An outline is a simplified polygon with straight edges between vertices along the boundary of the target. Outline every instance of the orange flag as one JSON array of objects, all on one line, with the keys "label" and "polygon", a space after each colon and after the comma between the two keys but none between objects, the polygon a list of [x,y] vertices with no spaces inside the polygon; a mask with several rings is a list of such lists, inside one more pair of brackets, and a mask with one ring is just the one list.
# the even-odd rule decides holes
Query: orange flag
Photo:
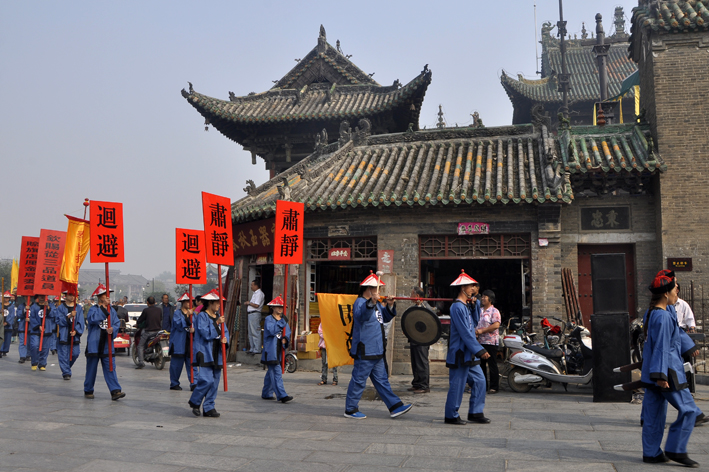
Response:
[{"label": "orange flag", "polygon": [[69,284],[78,284],[79,274],[80,268],[88,253],[90,246],[90,230],[89,221],[65,215],[69,220],[68,225],[66,242],[64,256],[61,267],[60,280]]}]

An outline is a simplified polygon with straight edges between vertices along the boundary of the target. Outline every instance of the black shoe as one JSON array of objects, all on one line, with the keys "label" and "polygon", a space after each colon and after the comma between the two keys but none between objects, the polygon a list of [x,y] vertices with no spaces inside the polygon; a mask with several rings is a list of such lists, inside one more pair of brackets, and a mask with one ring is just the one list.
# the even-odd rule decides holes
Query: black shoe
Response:
[{"label": "black shoe", "polygon": [[477,423],[482,424],[486,424],[491,422],[492,421],[488,418],[484,417],[485,416],[481,413],[477,414],[468,414],[468,421]]},{"label": "black shoe", "polygon": [[[675,462],[682,464],[687,467],[694,468],[699,468],[699,463],[689,458],[687,453],[672,453],[666,451],[665,454],[666,458]],[[645,457],[642,459],[645,460]]]},{"label": "black shoe", "polygon": [[205,411],[203,414],[204,417],[212,417],[216,418],[221,416],[220,415],[215,409],[211,409],[213,410]]},{"label": "black shoe", "polygon": [[191,384],[190,387],[190,391],[194,391],[196,387],[196,384]]},{"label": "black shoe", "polygon": [[116,390],[111,392],[111,397],[113,401],[116,401],[120,399],[125,397],[126,395],[125,393],[119,390]]},{"label": "black shoe", "polygon": [[171,385],[170,390],[174,390],[179,391],[183,390],[179,385],[177,386],[172,386]]},{"label": "black shoe", "polygon": [[25,358],[23,357],[24,358],[20,358],[18,361],[18,363],[22,364],[25,363]]},{"label": "black shoe", "polygon": [[69,380],[71,379],[71,375],[64,375],[63,378],[65,380]]},{"label": "black shoe", "polygon": [[85,399],[94,399],[94,395],[93,392],[89,393],[85,392],[84,395]]},{"label": "black shoe", "polygon": [[285,404],[293,400],[293,397],[289,396],[283,397],[280,401]]},{"label": "black shoe", "polygon": [[669,460],[666,455],[662,452],[657,456],[653,457],[643,456],[643,462],[648,463],[665,463],[669,461]]},{"label": "black shoe", "polygon": [[0,353],[0,358],[2,358],[3,357],[3,353]]},{"label": "black shoe", "polygon": [[52,355],[56,355],[57,353],[57,351],[56,350],[52,350],[51,353]]},{"label": "black shoe", "polygon": [[451,418],[447,418],[447,416],[444,420],[445,424],[462,425],[464,425],[468,423],[459,417]]},{"label": "black shoe", "polygon": [[709,417],[705,416],[703,412],[700,415],[695,418],[695,427],[697,427],[705,424],[709,421]]},{"label": "black shoe", "polygon": [[143,369],[145,366],[145,364],[138,364],[140,365],[136,365],[135,369]]},{"label": "black shoe", "polygon": [[262,397],[264,396],[260,397],[264,400],[274,400],[274,397],[273,396],[269,397]]}]

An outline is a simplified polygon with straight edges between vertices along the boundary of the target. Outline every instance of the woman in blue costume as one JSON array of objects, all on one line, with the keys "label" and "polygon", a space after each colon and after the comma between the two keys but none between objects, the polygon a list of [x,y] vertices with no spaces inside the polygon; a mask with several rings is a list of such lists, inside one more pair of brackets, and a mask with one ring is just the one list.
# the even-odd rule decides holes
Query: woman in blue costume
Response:
[{"label": "woman in blue costume", "polygon": [[[170,374],[170,390],[182,390],[179,380],[184,366],[188,381],[190,379],[191,371],[190,333],[194,332],[190,318],[193,314],[191,299],[189,293],[185,292],[180,299],[176,300],[181,303],[174,312],[172,316],[172,330],[170,334],[169,344],[170,366],[169,370]],[[189,388],[193,391],[195,387],[195,383],[191,383]]]},{"label": "woman in blue costume", "polygon": [[194,332],[192,365],[199,366],[199,372],[196,381],[196,385],[188,402],[195,416],[200,416],[200,405],[202,408],[204,417],[217,417],[221,415],[215,410],[215,405],[221,373],[221,369],[225,367],[222,353],[221,344],[229,344],[228,332],[222,336],[222,325],[225,320],[222,314],[218,313],[220,296],[216,288],[201,297],[204,304],[204,309],[194,316],[193,322]]},{"label": "woman in blue costume", "polygon": [[[272,400],[275,391],[277,401],[284,403],[294,400],[292,396],[288,396],[284,388],[282,377],[281,357],[283,350],[288,348],[291,331],[286,318],[282,316],[284,307],[284,302],[281,295],[267,304],[274,311],[264,320],[263,337],[263,346],[261,359],[261,363],[267,367],[267,371],[265,377],[261,397],[266,400]],[[285,335],[282,334],[285,327]]]},{"label": "woman in blue costume", "polygon": [[449,369],[449,389],[445,406],[445,413],[444,422],[448,424],[463,425],[467,422],[460,418],[458,411],[461,404],[466,382],[471,383],[471,395],[469,404],[468,421],[484,424],[491,421],[484,416],[486,381],[480,365],[480,359],[488,359],[490,355],[477,340],[475,334],[479,313],[479,301],[474,305],[470,302],[478,282],[463,272],[450,286],[459,287],[458,296],[451,306],[450,313],[450,334],[446,365]]},{"label": "woman in blue costume", "polygon": [[[643,353],[643,362],[641,380],[646,386],[642,407],[642,417],[644,421],[642,433],[643,461],[647,463],[661,463],[671,460],[689,467],[699,467],[698,463],[689,458],[687,452],[687,444],[694,427],[696,416],[700,413],[689,391],[683,366],[681,329],[678,324],[676,316],[668,310],[668,306],[676,303],[678,296],[674,272],[663,270],[658,273],[649,288],[652,293],[650,307],[645,317],[646,340]],[[661,448],[667,412],[668,402],[678,411],[677,419],[669,428],[664,453]]]},{"label": "woman in blue costume", "polygon": [[359,401],[365,389],[367,378],[371,380],[377,392],[389,410],[391,418],[395,418],[404,414],[412,408],[412,404],[404,404],[393,392],[389,383],[384,361],[386,341],[383,323],[389,323],[396,315],[394,300],[390,298],[385,299],[385,305],[379,304],[379,286],[384,285],[377,275],[371,274],[361,284],[360,294],[353,305],[352,344],[350,354],[354,359],[354,365],[346,396],[345,417],[356,419],[363,419],[367,417],[358,409]]}]

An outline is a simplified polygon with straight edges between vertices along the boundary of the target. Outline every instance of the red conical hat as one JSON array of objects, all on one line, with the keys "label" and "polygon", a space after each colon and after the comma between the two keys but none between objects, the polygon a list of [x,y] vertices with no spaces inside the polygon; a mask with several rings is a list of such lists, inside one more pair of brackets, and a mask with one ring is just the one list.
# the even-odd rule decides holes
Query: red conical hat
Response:
[{"label": "red conical hat", "polygon": [[186,291],[177,301],[181,302],[184,301],[188,301],[192,299],[189,295],[189,292]]},{"label": "red conical hat", "polygon": [[371,271],[370,270],[370,275],[366,277],[360,285],[363,286],[371,286],[375,287],[380,286],[385,286],[385,283],[381,281],[381,278],[380,278]]},{"label": "red conical hat", "polygon": [[478,284],[478,282],[474,279],[465,273],[462,269],[460,275],[456,280],[451,283],[451,286],[460,286],[474,284]]},{"label": "red conical hat", "polygon": [[[91,296],[92,298],[106,293],[106,288],[103,284],[99,284]],[[111,288],[110,292],[114,292],[113,288],[112,290]]]},{"label": "red conical hat", "polygon": [[[217,289],[213,289],[213,290],[201,296],[201,299],[204,300],[208,301],[215,300],[220,300],[220,295]],[[227,300],[223,297],[221,297],[222,300]]]},{"label": "red conical hat", "polygon": [[10,292],[11,291],[5,291],[3,295],[3,297],[7,298],[11,298],[12,296]]},{"label": "red conical hat", "polygon": [[269,306],[278,306],[282,307],[285,306],[285,303],[282,297],[280,296],[277,297],[267,304]]}]

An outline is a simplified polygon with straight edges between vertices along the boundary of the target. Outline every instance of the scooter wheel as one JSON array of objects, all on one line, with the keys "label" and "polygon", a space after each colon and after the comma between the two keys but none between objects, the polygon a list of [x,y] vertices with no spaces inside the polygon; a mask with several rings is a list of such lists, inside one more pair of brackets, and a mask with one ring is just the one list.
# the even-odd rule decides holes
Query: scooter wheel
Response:
[{"label": "scooter wheel", "polygon": [[526,393],[530,391],[532,387],[532,385],[528,383],[517,383],[515,379],[517,375],[524,375],[529,373],[528,371],[522,368],[518,367],[513,367],[510,371],[507,378],[508,384],[511,390],[518,393]]}]

